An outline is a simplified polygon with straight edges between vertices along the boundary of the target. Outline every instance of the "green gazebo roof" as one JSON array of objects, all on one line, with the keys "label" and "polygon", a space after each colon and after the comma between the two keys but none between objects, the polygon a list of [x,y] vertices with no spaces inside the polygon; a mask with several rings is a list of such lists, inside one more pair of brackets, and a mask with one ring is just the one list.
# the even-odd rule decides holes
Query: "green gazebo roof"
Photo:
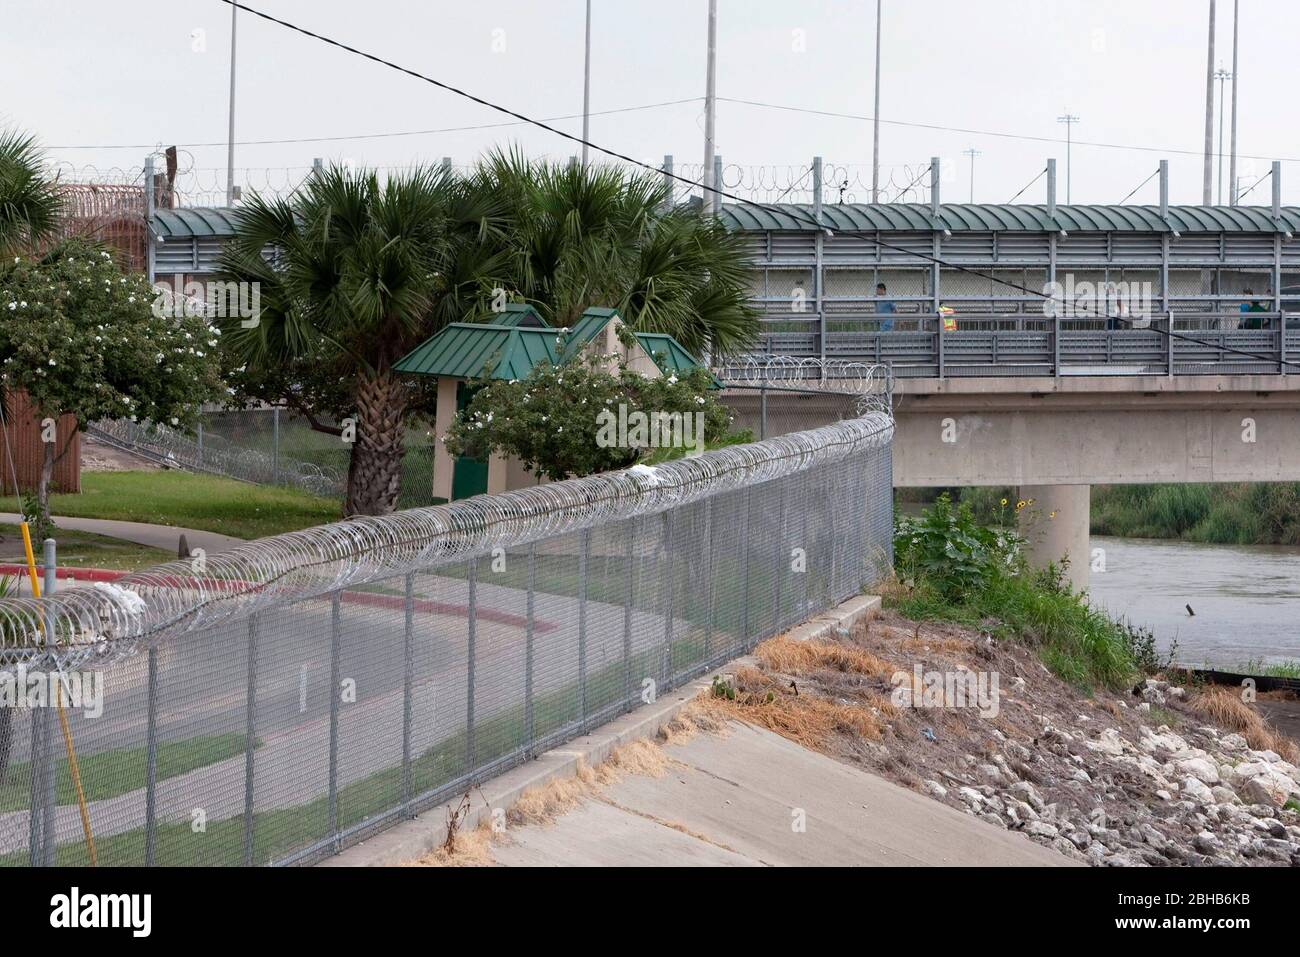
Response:
[{"label": "green gazebo roof", "polygon": [[[414,349],[394,366],[397,372],[468,379],[485,378],[508,380],[525,378],[541,361],[556,365],[570,361],[618,315],[617,309],[590,307],[568,331],[563,353],[559,352],[558,331],[547,325],[535,308],[526,304],[510,304],[488,323],[452,323]],[[635,332],[638,342],[665,375],[688,373],[697,368],[705,368],[686,348],[666,333]],[[722,387],[714,378],[714,387]]]}]

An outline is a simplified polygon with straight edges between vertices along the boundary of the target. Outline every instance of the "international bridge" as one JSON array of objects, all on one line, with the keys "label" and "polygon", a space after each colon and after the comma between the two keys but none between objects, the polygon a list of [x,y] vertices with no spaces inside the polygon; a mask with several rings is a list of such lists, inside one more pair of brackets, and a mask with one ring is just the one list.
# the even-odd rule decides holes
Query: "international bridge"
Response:
[{"label": "international bridge", "polygon": [[[746,422],[759,423],[766,404],[785,386],[778,417],[788,429],[813,427],[845,416],[861,376],[844,368],[880,367],[870,388],[888,384],[896,417],[893,462],[894,487],[1011,485],[1036,506],[1022,514],[1035,524],[1033,543],[1039,559],[1071,557],[1071,575],[1080,586],[1087,581],[1089,485],[1101,483],[1204,482],[1300,480],[1300,207],[1281,205],[1281,164],[1272,166],[1270,206],[1170,206],[1167,163],[1160,163],[1157,205],[1057,205],[1054,161],[1047,161],[1044,203],[990,205],[942,203],[940,160],[930,161],[929,203],[823,203],[818,181],[807,204],[722,203],[715,213],[726,227],[744,237],[752,267],[752,303],[760,315],[760,336],[748,356],[717,357],[731,402]],[[219,208],[150,209],[149,277],[178,284],[212,277],[221,245],[233,232],[233,211]]]}]

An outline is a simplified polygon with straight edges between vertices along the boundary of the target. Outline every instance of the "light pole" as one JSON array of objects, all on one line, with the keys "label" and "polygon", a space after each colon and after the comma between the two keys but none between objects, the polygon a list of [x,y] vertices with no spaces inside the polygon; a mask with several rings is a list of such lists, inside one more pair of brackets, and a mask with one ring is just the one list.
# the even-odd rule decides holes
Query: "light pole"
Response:
[{"label": "light pole", "polygon": [[236,66],[236,31],[238,7],[231,5],[231,38],[228,143],[227,182],[227,207],[234,206],[234,155]]},{"label": "light pole", "polygon": [[720,206],[716,191],[717,186],[714,181],[715,129],[716,99],[716,33],[717,5],[716,0],[709,0],[708,17],[705,116],[704,166],[702,179],[703,189],[703,209],[717,211]]},{"label": "light pole", "polygon": [[872,201],[874,205],[879,202],[879,154],[880,106],[881,44],[881,9],[883,0],[877,0],[876,36],[875,41],[875,72],[874,95],[873,124],[873,161],[872,184]]},{"label": "light pole", "polygon": [[1233,91],[1233,98],[1231,104],[1232,117],[1231,122],[1230,166],[1230,205],[1235,206],[1237,202],[1237,97],[1238,68],[1238,0],[1234,0],[1233,17],[1233,55],[1232,59]]},{"label": "light pole", "polygon": [[1215,0],[1209,0],[1209,19],[1207,53],[1206,91],[1204,145],[1203,182],[1203,205],[1207,206],[1211,205],[1212,195],[1213,112],[1214,54],[1216,14]]},{"label": "light pole", "polygon": [[1223,205],[1223,172],[1224,122],[1224,85],[1225,81],[1232,78],[1233,74],[1221,68],[1214,73],[1215,79],[1219,81],[1219,136],[1218,159],[1218,192],[1217,201],[1218,205]]},{"label": "light pole", "polygon": [[1081,120],[1079,116],[1071,114],[1067,113],[1057,118],[1057,122],[1065,124],[1067,131],[1067,204],[1071,204],[1072,142],[1072,126]]},{"label": "light pole", "polygon": [[983,153],[973,147],[963,151],[964,155],[970,156],[970,203],[974,204],[974,184],[975,158]]},{"label": "light pole", "polygon": [[586,0],[585,43],[584,74],[582,145],[582,164],[585,169],[588,163],[589,122],[590,114],[591,39],[591,0]]}]

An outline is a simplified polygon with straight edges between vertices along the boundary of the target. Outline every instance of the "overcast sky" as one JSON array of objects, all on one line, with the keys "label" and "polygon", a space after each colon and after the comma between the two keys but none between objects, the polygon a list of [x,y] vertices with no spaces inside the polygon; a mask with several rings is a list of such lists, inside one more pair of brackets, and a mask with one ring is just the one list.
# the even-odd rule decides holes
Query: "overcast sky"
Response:
[{"label": "overcast sky", "polygon": [[[990,134],[1063,139],[1062,113],[1076,114],[1075,141],[1124,145],[1124,150],[1076,143],[1073,153],[1073,200],[1116,203],[1169,158],[1173,202],[1200,202],[1208,0],[884,0],[881,119],[985,132],[957,132],[882,124],[881,160],[885,182],[910,179],[934,154],[944,158],[944,199],[965,202],[970,194],[968,147],[980,150],[975,167],[975,201],[1004,203],[1056,156],[1065,199],[1065,144]],[[0,124],[33,131],[54,159],[76,167],[137,169],[154,144],[225,144],[227,123],[231,7],[214,0],[0,0]],[[537,118],[579,113],[582,108],[583,0],[248,0],[250,5]],[[278,140],[431,130],[507,122],[509,118],[368,61],[241,12],[239,16],[236,140]],[[690,102],[591,118],[593,141],[658,165],[666,152],[696,167],[702,159],[706,0],[593,0],[592,112],[682,100]],[[718,0],[718,96],[865,117],[872,113],[875,4],[872,0]],[[1240,0],[1239,176],[1249,184],[1267,172],[1269,158],[1283,159],[1283,202],[1300,204],[1300,127],[1295,106],[1300,5],[1292,0]],[[732,184],[788,183],[789,171],[819,154],[851,178],[851,198],[869,199],[872,123],[724,101],[718,104],[717,139]],[[514,127],[363,139],[236,146],[237,181],[254,188],[297,182],[316,156],[387,167],[449,156],[464,164],[493,146],[517,144],[531,153],[567,158],[577,147],[539,129]],[[182,145],[182,168],[194,167],[182,183],[199,202],[224,189],[225,145]],[[1217,60],[1231,68],[1232,1],[1219,0]],[[1156,202],[1154,179],[1129,202]],[[1269,183],[1263,183],[1246,201],[1269,203]],[[1020,201],[1043,201],[1041,180]],[[552,124],[578,134],[580,119]]]}]

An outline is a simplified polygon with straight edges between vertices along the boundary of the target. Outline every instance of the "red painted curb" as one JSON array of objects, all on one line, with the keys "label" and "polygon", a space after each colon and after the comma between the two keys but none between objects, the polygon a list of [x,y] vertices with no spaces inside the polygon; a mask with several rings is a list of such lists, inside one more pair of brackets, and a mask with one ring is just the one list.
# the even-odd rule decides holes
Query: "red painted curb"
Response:
[{"label": "red painted curb", "polygon": [[[108,569],[59,567],[56,571],[56,577],[62,579],[95,582],[114,582],[129,574],[125,571]],[[343,603],[395,609],[405,608],[405,600],[401,597],[370,592],[344,591]],[[469,607],[463,604],[440,602],[427,599],[416,599],[413,604],[415,611],[427,614],[438,614],[468,617]],[[525,616],[480,606],[475,614],[477,619],[524,629],[528,623]],[[0,575],[15,575],[27,577],[26,565],[0,563]],[[559,626],[554,622],[534,619],[534,631],[544,633],[556,630]],[[37,564],[38,572],[43,574],[43,565]],[[329,596],[317,596],[317,600],[326,600]],[[177,579],[178,586],[184,586],[184,581]],[[230,585],[247,584],[231,581]],[[167,584],[165,579],[157,583]]]}]

